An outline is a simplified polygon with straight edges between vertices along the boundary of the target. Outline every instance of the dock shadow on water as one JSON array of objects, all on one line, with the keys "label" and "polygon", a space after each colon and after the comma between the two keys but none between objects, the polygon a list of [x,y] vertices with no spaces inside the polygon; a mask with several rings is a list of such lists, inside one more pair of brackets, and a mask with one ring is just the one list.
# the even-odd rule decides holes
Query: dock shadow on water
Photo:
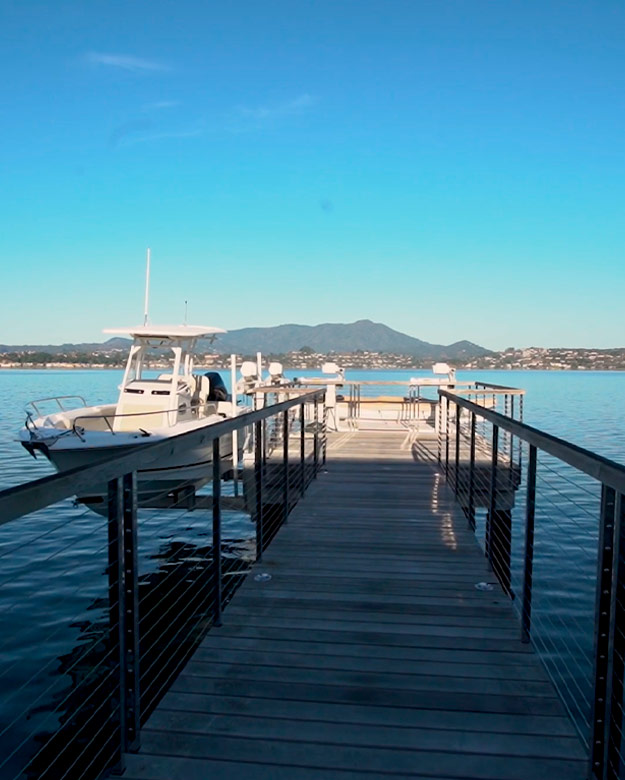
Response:
[{"label": "dock shadow on water", "polygon": [[[116,759],[119,746],[119,657],[110,629],[110,613],[118,606],[109,602],[107,587],[107,521],[65,502],[33,525],[34,514],[24,526],[25,545],[6,536],[0,540],[0,556],[22,557],[10,581],[0,582],[0,622],[4,624],[0,644],[0,677],[3,683],[0,777],[63,780],[98,778]],[[139,604],[141,723],[145,722],[212,623],[215,597],[210,512],[200,510],[166,517],[167,513],[142,510],[139,517]],[[222,605],[226,604],[243,580],[256,555],[255,526],[247,514],[224,511],[222,553]],[[47,555],[54,536],[65,535],[64,552]]]}]

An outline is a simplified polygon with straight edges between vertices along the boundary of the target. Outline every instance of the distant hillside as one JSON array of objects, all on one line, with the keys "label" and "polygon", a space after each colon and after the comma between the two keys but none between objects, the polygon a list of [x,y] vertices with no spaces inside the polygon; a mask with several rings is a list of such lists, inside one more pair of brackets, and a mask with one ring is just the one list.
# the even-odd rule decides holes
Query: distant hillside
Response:
[{"label": "distant hillside", "polygon": [[74,352],[83,353],[89,353],[93,352],[98,353],[114,351],[118,350],[127,351],[131,343],[130,339],[117,337],[113,337],[104,342],[96,343],[66,343],[59,345],[12,345],[14,346],[0,344],[0,354],[12,352],[42,352],[55,355],[58,354],[69,354]]},{"label": "distant hillside", "polygon": [[[200,347],[200,351],[216,351],[222,354],[232,353],[249,355],[260,351],[267,354],[277,354],[300,350],[306,346],[319,353],[367,351],[408,355],[424,359],[443,359],[461,361],[493,354],[490,350],[468,341],[460,341],[450,345],[432,344],[404,334],[385,325],[367,320],[362,320],[349,324],[322,324],[315,326],[289,324],[263,328],[245,328],[231,331],[218,337],[213,345],[206,343]],[[54,354],[87,353],[100,353],[118,350],[126,351],[130,343],[129,339],[114,337],[102,343],[82,343],[55,345],[0,345],[0,353],[33,351]]]},{"label": "distant hillside", "polygon": [[284,353],[308,347],[320,353],[339,352],[352,352],[360,350],[409,355],[422,358],[458,360],[492,354],[489,350],[468,341],[460,341],[450,345],[432,344],[404,334],[385,325],[367,320],[360,320],[350,324],[338,324],[330,323],[311,326],[289,324],[265,328],[247,328],[231,331],[219,337],[214,347],[220,353],[250,354],[259,351],[266,353]]}]

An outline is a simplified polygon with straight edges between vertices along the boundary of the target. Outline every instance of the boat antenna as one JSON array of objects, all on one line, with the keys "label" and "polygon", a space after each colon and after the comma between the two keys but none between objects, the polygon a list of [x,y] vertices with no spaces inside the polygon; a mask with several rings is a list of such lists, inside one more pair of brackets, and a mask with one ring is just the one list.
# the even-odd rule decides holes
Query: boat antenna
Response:
[{"label": "boat antenna", "polygon": [[184,324],[186,327],[187,323],[188,303],[188,302],[189,301],[185,300],[185,309]]},{"label": "boat antenna", "polygon": [[150,260],[151,252],[150,248],[147,248],[146,275],[145,291],[144,312],[144,325],[147,325],[148,321],[149,290],[150,270]]}]

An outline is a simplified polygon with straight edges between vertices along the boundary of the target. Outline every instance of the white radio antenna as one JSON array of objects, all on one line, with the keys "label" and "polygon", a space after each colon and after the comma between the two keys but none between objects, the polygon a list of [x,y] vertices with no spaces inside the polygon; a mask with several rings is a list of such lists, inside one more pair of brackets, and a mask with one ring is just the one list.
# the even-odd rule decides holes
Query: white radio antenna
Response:
[{"label": "white radio antenna", "polygon": [[146,276],[145,290],[144,313],[144,325],[147,325],[148,321],[149,292],[150,268],[150,256],[151,252],[150,248],[147,248]]}]

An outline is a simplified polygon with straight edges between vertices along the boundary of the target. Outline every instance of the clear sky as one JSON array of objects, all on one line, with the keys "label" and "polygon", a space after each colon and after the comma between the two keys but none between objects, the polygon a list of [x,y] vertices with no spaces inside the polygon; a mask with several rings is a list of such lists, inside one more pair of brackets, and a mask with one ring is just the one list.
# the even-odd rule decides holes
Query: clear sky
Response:
[{"label": "clear sky", "polygon": [[466,338],[492,348],[534,345],[625,346],[625,103],[625,4],[620,0],[522,0],[288,0],[213,2],[178,0],[4,0],[0,5],[0,304],[0,343],[51,343],[101,339],[101,328],[141,321],[145,248],[152,247],[152,321],[181,322],[187,298],[190,322],[233,328],[289,322],[312,324],[371,318],[425,340],[446,343]]}]

